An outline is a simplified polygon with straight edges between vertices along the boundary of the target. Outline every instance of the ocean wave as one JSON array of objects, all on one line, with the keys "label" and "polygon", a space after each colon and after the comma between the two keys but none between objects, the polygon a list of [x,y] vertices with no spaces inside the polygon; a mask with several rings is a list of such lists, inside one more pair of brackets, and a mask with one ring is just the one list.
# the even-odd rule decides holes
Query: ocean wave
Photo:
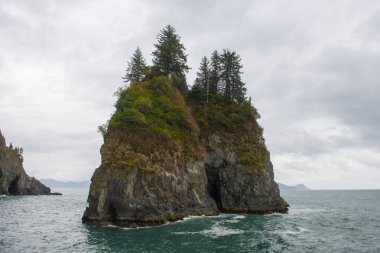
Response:
[{"label": "ocean wave", "polygon": [[[113,224],[108,224],[101,227],[114,228],[126,230],[135,229],[145,229],[154,227],[158,227],[176,224],[177,223],[183,223],[188,222],[194,220],[207,218],[208,219],[216,219],[220,220],[213,227],[218,224],[227,223],[239,223],[241,220],[246,218],[246,215],[242,215],[230,214],[223,213],[218,215],[212,216],[201,215],[197,216],[196,215],[192,216],[188,216],[176,221],[171,222],[167,222],[163,224],[151,226],[138,226],[134,228],[124,227],[120,227]],[[176,232],[176,234],[191,234],[196,233],[201,234],[204,232],[210,232],[210,234],[213,234],[213,229],[210,230],[198,232]],[[231,229],[229,229],[231,233],[233,233],[238,232]],[[239,234],[241,230],[239,230]],[[217,232],[214,234],[218,234]],[[218,230],[217,227],[216,230]]]},{"label": "ocean wave", "polygon": [[220,221],[223,223],[237,223],[241,222],[241,220],[246,218],[246,216],[244,215],[235,215],[232,217],[224,217],[224,220]]},{"label": "ocean wave", "polygon": [[222,226],[218,223],[216,223],[209,229],[204,230],[195,232],[173,232],[173,234],[184,235],[189,235],[200,234],[208,237],[215,238],[232,235],[235,235],[245,233],[245,231],[238,229],[233,229]]},{"label": "ocean wave", "polygon": [[247,217],[244,215],[237,215],[231,218],[234,219],[243,219]]},{"label": "ocean wave", "polygon": [[302,233],[308,231],[308,229],[299,227],[298,228],[297,226],[296,231],[290,230],[286,230],[283,232],[284,234],[293,235],[301,234]]},{"label": "ocean wave", "polygon": [[241,221],[238,219],[231,219],[229,220],[225,220],[224,223],[238,223]]},{"label": "ocean wave", "polygon": [[201,215],[197,216],[188,216],[176,221],[170,222],[166,222],[162,224],[158,225],[148,226],[138,226],[133,228],[127,227],[122,227],[112,224],[108,224],[101,227],[114,228],[125,230],[126,230],[145,229],[158,227],[172,225],[177,223],[181,223],[193,220],[205,218],[214,218],[220,216],[212,216]]},{"label": "ocean wave", "polygon": [[106,225],[102,226],[102,227],[115,228],[119,228],[119,227],[113,224],[110,224]]},{"label": "ocean wave", "polygon": [[0,195],[0,197],[7,197],[7,195]]},{"label": "ocean wave", "polygon": [[175,221],[177,222],[181,222],[189,220],[198,219],[206,217],[205,215],[201,215],[199,216],[189,216],[185,217],[181,220]]}]

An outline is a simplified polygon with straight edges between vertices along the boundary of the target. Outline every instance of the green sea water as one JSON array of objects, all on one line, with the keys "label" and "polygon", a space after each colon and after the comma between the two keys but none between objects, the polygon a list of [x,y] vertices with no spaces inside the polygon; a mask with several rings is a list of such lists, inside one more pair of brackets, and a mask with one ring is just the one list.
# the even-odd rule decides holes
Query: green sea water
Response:
[{"label": "green sea water", "polygon": [[194,252],[352,252],[380,252],[380,190],[315,191],[286,191],[281,194],[290,204],[289,214],[254,215],[232,214],[224,214],[214,217],[192,217],[181,221],[158,227],[131,229],[124,229],[111,226],[99,227],[81,224],[81,217],[86,206],[87,190],[79,189],[60,189],[64,196],[0,196],[0,253],[21,252]]}]

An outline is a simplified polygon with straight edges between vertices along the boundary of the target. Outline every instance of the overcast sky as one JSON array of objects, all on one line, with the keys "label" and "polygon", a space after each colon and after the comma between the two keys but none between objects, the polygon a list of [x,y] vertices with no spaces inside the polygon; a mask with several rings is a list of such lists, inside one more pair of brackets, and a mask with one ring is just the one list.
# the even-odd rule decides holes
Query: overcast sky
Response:
[{"label": "overcast sky", "polygon": [[209,1],[92,1],[39,1],[0,0],[0,127],[8,142],[24,147],[25,167],[28,174],[40,178],[52,178],[58,180],[89,180],[94,170],[100,163],[99,149],[102,143],[102,138],[96,127],[105,122],[113,111],[114,93],[121,84],[127,61],[138,45],[149,62],[157,34],[167,24],[173,25],[181,36],[188,54],[188,63],[192,69],[187,78],[192,82],[201,57],[225,48],[237,51],[241,56],[244,67],[243,79],[246,83],[249,95],[262,116],[260,123],[263,127],[267,145],[271,153],[276,181],[288,184],[303,183],[314,189],[380,188],[380,0],[347,1],[321,0]]}]

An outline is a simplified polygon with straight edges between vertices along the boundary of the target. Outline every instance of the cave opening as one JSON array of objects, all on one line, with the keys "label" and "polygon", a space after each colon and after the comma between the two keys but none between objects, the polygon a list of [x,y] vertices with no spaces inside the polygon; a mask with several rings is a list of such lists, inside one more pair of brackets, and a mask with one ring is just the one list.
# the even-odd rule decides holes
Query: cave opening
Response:
[{"label": "cave opening", "polygon": [[222,208],[221,204],[220,185],[219,173],[218,169],[208,165],[206,165],[206,171],[208,183],[207,186],[209,195],[214,199],[217,205],[219,210],[223,209]]},{"label": "cave opening", "polygon": [[19,176],[18,176],[14,179],[13,179],[8,189],[9,194],[13,195],[17,195],[21,194],[19,192],[18,186]]},{"label": "cave opening", "polygon": [[109,216],[110,214],[109,222],[113,223],[114,224],[116,223],[117,217],[117,213],[116,208],[114,208],[112,204],[111,204],[109,208]]}]

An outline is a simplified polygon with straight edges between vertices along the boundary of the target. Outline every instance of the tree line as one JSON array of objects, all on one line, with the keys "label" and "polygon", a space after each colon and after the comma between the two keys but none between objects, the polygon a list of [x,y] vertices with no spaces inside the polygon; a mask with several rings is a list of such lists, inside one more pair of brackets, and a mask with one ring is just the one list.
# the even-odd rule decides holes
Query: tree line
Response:
[{"label": "tree line", "polygon": [[229,103],[233,102],[238,103],[243,103],[246,99],[246,90],[245,83],[243,83],[241,79],[242,69],[241,58],[236,52],[224,49],[221,54],[216,50],[211,54],[210,61],[206,56],[202,58],[193,87],[190,92],[191,97],[205,100],[207,104],[215,101],[216,96],[221,97],[224,101]]},{"label": "tree line", "polygon": [[186,74],[190,69],[187,64],[187,56],[184,45],[181,43],[181,39],[172,25],[166,25],[157,36],[157,43],[154,45],[155,49],[152,53],[153,59],[153,66],[148,66],[139,46],[135,51],[128,64],[125,75],[122,77],[126,83],[133,84],[158,75],[164,75],[169,77],[182,94],[196,100],[199,100],[207,104],[222,101],[228,103],[242,103],[246,101],[246,89],[245,84],[241,79],[242,69],[241,58],[236,52],[224,49],[221,53],[215,50],[210,56],[210,60],[206,57],[202,58],[195,81],[190,91],[189,91],[186,79]]},{"label": "tree line", "polygon": [[11,150],[16,152],[19,157],[19,158],[21,161],[22,163],[23,161],[23,153],[24,151],[22,147],[17,147],[19,146],[14,147],[12,143],[10,143],[9,148]]}]

